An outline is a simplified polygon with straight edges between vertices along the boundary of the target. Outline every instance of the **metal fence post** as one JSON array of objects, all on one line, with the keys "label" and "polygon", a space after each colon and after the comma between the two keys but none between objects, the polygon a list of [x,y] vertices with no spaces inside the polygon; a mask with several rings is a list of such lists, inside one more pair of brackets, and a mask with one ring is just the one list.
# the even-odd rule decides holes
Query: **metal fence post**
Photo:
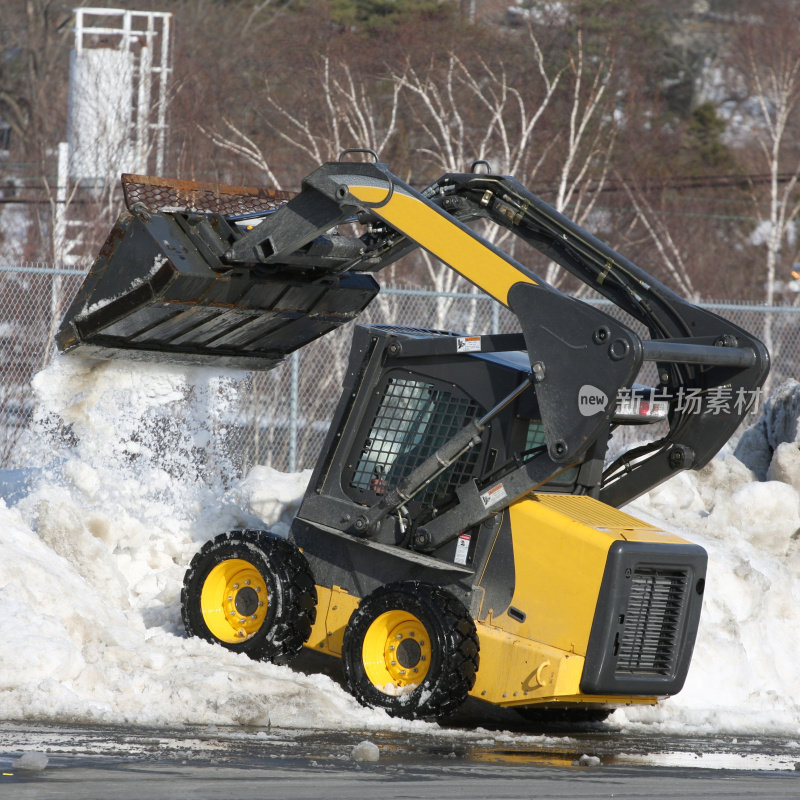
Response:
[{"label": "metal fence post", "polygon": [[300,366],[300,355],[298,351],[291,353],[290,362],[291,366],[290,381],[290,405],[289,428],[289,451],[288,464],[289,472],[297,472],[298,438],[298,420],[299,398]]}]

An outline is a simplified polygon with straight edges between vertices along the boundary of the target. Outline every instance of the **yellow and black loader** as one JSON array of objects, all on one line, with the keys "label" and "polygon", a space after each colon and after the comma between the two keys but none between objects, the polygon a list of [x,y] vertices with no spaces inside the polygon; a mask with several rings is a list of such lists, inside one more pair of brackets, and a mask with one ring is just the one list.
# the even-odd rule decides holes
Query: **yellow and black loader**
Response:
[{"label": "yellow and black loader", "polygon": [[[703,467],[738,427],[768,371],[768,353],[753,335],[680,297],[507,176],[489,174],[478,161],[471,172],[447,174],[421,192],[402,182],[368,151],[350,151],[306,177],[298,194],[123,175],[126,206],[59,329],[58,344],[67,353],[270,369],[299,347],[354,319],[380,291],[373,275],[419,246],[514,313],[519,332],[489,335],[388,325],[355,325],[344,390],[288,539],[260,530],[228,531],[208,540],[188,566],[181,597],[186,632],[254,657],[286,664],[304,647],[341,659],[345,684],[360,702],[408,718],[439,718],[451,713],[469,697],[525,711],[563,710],[592,720],[623,704],[651,703],[680,691],[687,674],[701,611],[707,560],[705,550],[618,508],[682,469]],[[557,263],[603,297],[595,304],[559,292],[469,226],[478,219],[504,227]],[[620,426],[661,421],[663,435],[608,459],[609,436]],[[637,381],[644,364],[655,364],[656,386],[645,387]]]}]

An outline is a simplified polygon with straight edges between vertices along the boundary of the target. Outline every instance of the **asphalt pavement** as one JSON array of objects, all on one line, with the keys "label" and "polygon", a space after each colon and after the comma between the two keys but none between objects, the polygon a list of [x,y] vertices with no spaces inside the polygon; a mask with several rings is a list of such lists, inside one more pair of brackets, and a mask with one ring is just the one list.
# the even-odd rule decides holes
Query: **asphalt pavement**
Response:
[{"label": "asphalt pavement", "polygon": [[[553,731],[543,734],[520,731],[446,729],[423,735],[392,732],[342,732],[188,727],[176,730],[16,723],[0,723],[0,798],[35,800],[74,798],[82,800],[147,800],[151,798],[295,800],[356,800],[506,798],[525,800],[548,798],[800,798],[800,743],[778,737],[672,737],[626,734],[602,724],[576,731]],[[366,740],[370,747],[357,747]]]}]

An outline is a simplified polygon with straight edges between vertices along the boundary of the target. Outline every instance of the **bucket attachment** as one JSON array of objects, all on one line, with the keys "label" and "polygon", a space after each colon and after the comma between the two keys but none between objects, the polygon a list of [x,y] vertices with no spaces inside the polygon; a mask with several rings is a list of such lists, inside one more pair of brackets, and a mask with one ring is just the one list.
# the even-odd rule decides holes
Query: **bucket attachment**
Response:
[{"label": "bucket attachment", "polygon": [[114,226],[56,334],[59,350],[91,356],[114,357],[266,370],[275,366],[290,352],[354,319],[378,293],[378,285],[369,275],[284,269],[268,270],[223,264],[210,246],[191,232],[190,214],[240,216],[271,213],[291,196],[265,190],[125,175],[123,179],[126,201],[134,213],[124,212]]}]

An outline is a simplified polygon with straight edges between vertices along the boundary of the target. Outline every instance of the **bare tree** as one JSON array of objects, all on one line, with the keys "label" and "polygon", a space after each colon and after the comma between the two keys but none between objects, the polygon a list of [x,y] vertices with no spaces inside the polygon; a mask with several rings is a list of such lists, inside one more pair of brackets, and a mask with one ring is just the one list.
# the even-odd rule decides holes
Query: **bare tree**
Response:
[{"label": "bare tree", "polygon": [[789,230],[800,212],[800,200],[796,195],[800,170],[800,160],[796,146],[791,154],[790,149],[796,145],[796,132],[800,123],[797,112],[800,99],[800,26],[795,15],[791,14],[781,21],[779,28],[759,26],[748,28],[745,34],[746,73],[756,106],[755,123],[752,133],[769,174],[769,226],[764,241],[766,252],[765,277],[765,301],[771,305],[775,299],[776,277],[781,264],[781,252]]},{"label": "bare tree", "polygon": [[[369,82],[356,78],[347,64],[333,64],[330,57],[322,56],[317,77],[319,103],[314,103],[314,108],[324,108],[324,120],[317,120],[300,104],[290,107],[280,102],[268,82],[263,102],[272,112],[264,117],[267,126],[277,138],[293,149],[303,154],[311,166],[336,158],[346,148],[356,147],[369,148],[380,154],[385,150],[396,133],[400,87],[392,84],[388,103],[380,102],[373,87]],[[239,156],[257,169],[274,188],[282,188],[277,167],[273,167],[262,146],[231,121],[225,120],[225,130],[205,130],[215,144]]]},{"label": "bare tree", "polygon": [[[15,0],[4,5],[2,29],[0,39],[4,47],[4,56],[0,71],[0,113],[12,129],[16,143],[15,150],[27,160],[34,160],[44,175],[48,148],[53,144],[63,123],[66,107],[67,74],[65,68],[71,34],[70,22],[72,17],[71,6],[52,0]],[[3,41],[8,32],[13,38],[11,42]]]},{"label": "bare tree", "polygon": [[[794,4],[778,2],[772,9],[769,16],[750,20],[750,24],[743,26],[733,52],[733,80],[741,87],[740,112],[750,142],[755,145],[754,161],[762,173],[765,166],[769,177],[766,200],[755,184],[750,189],[757,217],[763,219],[762,210],[766,201],[767,215],[755,233],[754,241],[763,245],[765,253],[763,289],[763,300],[769,306],[774,305],[782,278],[789,279],[793,264],[785,264],[784,247],[792,238],[800,211],[800,198],[797,191],[800,174],[800,151],[796,133],[800,125],[800,24]],[[774,315],[766,314],[763,335],[765,343],[775,356],[778,344],[773,335]]]},{"label": "bare tree", "polygon": [[687,263],[681,249],[664,220],[664,215],[656,211],[646,197],[645,193],[620,176],[619,179],[632,205],[635,215],[633,223],[641,226],[658,254],[667,273],[673,280],[676,288],[694,302],[700,299],[692,280],[690,267]]},{"label": "bare tree", "polygon": [[282,188],[280,180],[273,171],[269,162],[260,146],[239,127],[229,120],[223,120],[224,131],[199,126],[200,130],[217,146],[234,154],[256,169],[259,175],[272,187],[278,189]]},{"label": "bare tree", "polygon": [[[526,91],[515,85],[503,63],[494,66],[480,58],[473,67],[452,52],[442,73],[432,69],[424,75],[411,68],[393,74],[394,81],[416,99],[416,120],[424,142],[417,150],[440,170],[459,170],[474,160],[487,160],[494,171],[513,174],[522,183],[533,184],[542,173],[555,178],[555,209],[563,212],[569,208],[571,217],[580,225],[588,220],[608,172],[615,136],[608,112],[609,85],[615,65],[612,47],[590,61],[586,57],[582,33],[578,30],[568,62],[562,67],[549,67],[543,48],[532,27],[528,29]],[[459,282],[450,272],[432,268],[429,258],[425,261],[431,285],[439,291],[452,291]],[[559,286],[565,278],[556,264],[549,264],[545,276],[548,282]],[[486,235],[498,245],[512,239],[510,233],[494,227]],[[556,105],[566,103],[567,126],[552,118],[560,113]],[[594,178],[593,192],[586,192],[589,177]]]},{"label": "bare tree", "polygon": [[[356,78],[348,65],[334,62],[329,56],[323,56],[319,63],[316,92],[320,101],[312,106],[325,110],[323,120],[314,119],[306,106],[299,104],[290,107],[280,102],[268,83],[263,101],[273,112],[264,118],[271,133],[291,149],[303,154],[310,167],[335,158],[344,150],[353,147],[367,147],[378,153],[384,151],[397,131],[400,86],[389,84],[388,102],[380,103],[379,94],[369,82]],[[318,447],[319,432],[313,422],[329,417],[345,377],[347,363],[342,337],[330,335],[315,343],[304,356],[315,353],[325,368],[315,374],[303,370],[299,379],[306,402],[299,411],[305,422],[300,426],[296,450],[300,462]],[[285,166],[274,165],[261,144],[230,120],[225,120],[223,129],[205,130],[214,144],[236,155],[258,170],[259,175],[273,187],[280,189],[285,180],[296,180],[296,176],[288,173]],[[282,398],[275,394],[264,392],[260,397],[259,413],[268,417],[281,416]],[[388,298],[381,298],[384,303],[392,301]]]},{"label": "bare tree", "polygon": [[[566,132],[566,147],[560,164],[558,186],[554,207],[561,213],[570,208],[570,216],[579,224],[585,224],[593,209],[607,178],[616,136],[616,126],[608,124],[607,110],[608,89],[614,70],[614,53],[609,43],[602,57],[593,61],[593,73],[588,70],[582,31],[578,28],[574,53],[570,53],[569,84],[569,122]],[[548,267],[546,278],[550,283],[557,283],[557,268],[552,264]],[[587,192],[590,177],[595,178],[591,193]]]},{"label": "bare tree", "polygon": [[[416,97],[418,110],[415,117],[420,133],[415,138],[427,142],[416,149],[441,172],[461,169],[474,160],[490,160],[495,171],[518,175],[524,179],[533,179],[553,143],[548,144],[535,161],[531,158],[534,148],[534,138],[537,128],[559,85],[564,68],[548,73],[543,52],[535,35],[530,31],[530,55],[542,92],[533,104],[511,81],[504,64],[494,66],[479,58],[476,67],[470,67],[452,51],[442,72],[432,67],[425,75],[412,68],[392,74],[393,82]],[[480,109],[479,114],[471,113],[476,107]]]}]

